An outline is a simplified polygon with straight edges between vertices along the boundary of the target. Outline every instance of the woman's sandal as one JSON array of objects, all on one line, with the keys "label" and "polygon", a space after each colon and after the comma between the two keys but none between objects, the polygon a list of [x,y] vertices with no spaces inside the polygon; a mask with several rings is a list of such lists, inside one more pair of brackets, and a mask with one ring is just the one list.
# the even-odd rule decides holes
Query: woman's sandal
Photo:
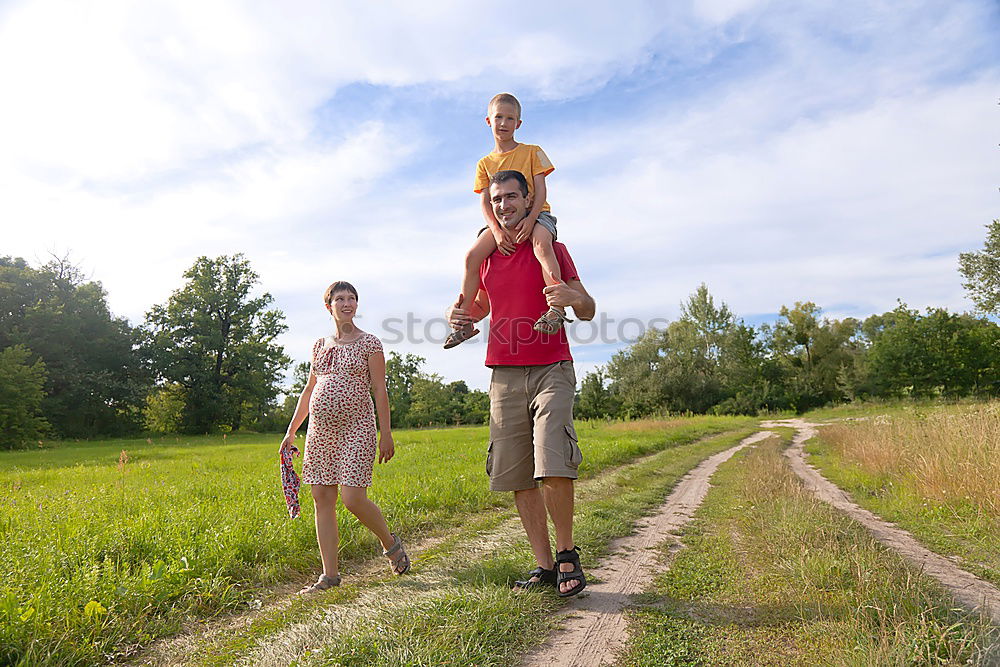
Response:
[{"label": "woman's sandal", "polygon": [[467,324],[462,327],[451,332],[446,339],[444,345],[444,349],[450,349],[462,343],[480,333],[481,332],[471,324]]},{"label": "woman's sandal", "polygon": [[[387,557],[390,561],[390,568],[396,576],[405,574],[410,570],[411,564],[409,557],[403,546],[401,539],[394,533],[390,533],[396,542],[388,549],[383,551],[383,556]],[[399,554],[396,558],[392,558],[392,555],[398,552]]]},{"label": "woman's sandal", "polygon": [[305,587],[299,591],[300,596],[326,590],[330,588],[339,586],[341,582],[340,574],[335,577],[330,577],[324,573],[320,575],[320,576],[316,582]]},{"label": "woman's sandal", "polygon": [[[568,597],[576,595],[582,591],[586,586],[587,582],[582,569],[577,548],[575,546],[571,549],[557,552],[556,557],[556,572],[557,580],[556,585],[559,597]],[[573,581],[580,581],[579,585],[565,592],[561,588],[562,584],[567,583]],[[564,573],[558,566],[563,563],[570,563],[574,565],[574,569]]]},{"label": "woman's sandal", "polygon": [[567,317],[565,313],[554,307],[550,307],[533,325],[533,329],[542,333],[551,335],[556,333],[559,329],[563,327],[564,322],[572,322],[573,320]]},{"label": "woman's sandal", "polygon": [[[526,580],[515,580],[513,588],[520,590],[529,590],[537,588],[550,587],[556,584],[557,577],[555,568],[548,570],[541,567],[537,567],[529,572]],[[537,580],[532,581],[533,578]]]}]

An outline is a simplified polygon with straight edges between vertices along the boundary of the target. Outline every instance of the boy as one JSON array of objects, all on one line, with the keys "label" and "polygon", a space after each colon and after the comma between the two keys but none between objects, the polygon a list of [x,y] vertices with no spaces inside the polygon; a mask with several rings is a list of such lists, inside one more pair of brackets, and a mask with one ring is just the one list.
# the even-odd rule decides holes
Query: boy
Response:
[{"label": "boy", "polygon": [[[533,252],[541,265],[546,286],[561,283],[561,271],[552,246],[557,237],[556,222],[546,201],[545,177],[555,169],[539,145],[519,144],[514,137],[514,131],[521,126],[521,104],[512,94],[500,93],[492,98],[488,106],[487,125],[491,128],[495,144],[495,150],[478,161],[473,191],[481,195],[481,207],[487,226],[467,254],[461,291],[461,295],[475,295],[479,287],[479,270],[484,260],[496,250],[507,256],[514,251],[515,245],[531,239]],[[514,170],[521,172],[527,181],[532,204],[528,214],[512,233],[497,221],[489,197],[489,180],[496,172]],[[562,307],[552,306],[536,320],[533,328],[543,333],[554,335],[568,320]],[[444,349],[449,349],[480,333],[471,323],[449,334],[444,345]]]}]

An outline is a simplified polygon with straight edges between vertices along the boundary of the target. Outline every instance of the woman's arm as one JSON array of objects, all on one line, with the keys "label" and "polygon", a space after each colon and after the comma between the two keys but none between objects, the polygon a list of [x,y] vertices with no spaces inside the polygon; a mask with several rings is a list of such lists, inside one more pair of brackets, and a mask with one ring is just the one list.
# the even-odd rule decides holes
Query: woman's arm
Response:
[{"label": "woman's arm", "polygon": [[293,445],[296,433],[308,414],[311,394],[316,383],[316,378],[311,370],[306,384],[301,393],[297,403],[295,412],[289,424],[289,426],[279,448],[279,452]]},{"label": "woman's arm", "polygon": [[379,454],[378,463],[388,462],[394,455],[394,444],[391,431],[391,415],[386,385],[385,366],[385,357],[381,350],[369,356],[368,363],[369,373],[374,401],[378,419],[379,431]]}]

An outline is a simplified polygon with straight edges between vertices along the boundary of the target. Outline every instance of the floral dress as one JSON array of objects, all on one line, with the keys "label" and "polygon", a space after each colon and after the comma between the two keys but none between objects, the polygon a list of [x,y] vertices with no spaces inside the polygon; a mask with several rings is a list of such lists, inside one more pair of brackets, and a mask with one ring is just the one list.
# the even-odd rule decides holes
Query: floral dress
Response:
[{"label": "floral dress", "polygon": [[373,334],[363,333],[359,339],[345,344],[329,343],[327,338],[318,339],[313,347],[311,369],[317,380],[310,399],[310,416],[306,439],[302,481],[307,484],[344,485],[354,487],[367,487],[371,485],[373,466],[376,450],[376,425],[368,363],[369,358],[374,354],[382,351],[381,341]]}]

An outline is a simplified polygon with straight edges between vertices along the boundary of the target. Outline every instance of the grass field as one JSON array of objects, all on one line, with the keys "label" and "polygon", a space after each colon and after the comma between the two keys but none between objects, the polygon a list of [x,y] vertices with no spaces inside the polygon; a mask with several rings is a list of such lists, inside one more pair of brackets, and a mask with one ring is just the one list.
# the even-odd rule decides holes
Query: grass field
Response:
[{"label": "grass field", "polygon": [[1000,402],[907,406],[865,419],[840,422],[821,428],[819,437],[807,447],[811,460],[833,482],[851,494],[857,503],[914,534],[924,545],[945,555],[959,558],[963,567],[1000,586]]},{"label": "grass field", "polygon": [[[318,559],[311,522],[311,500],[303,493],[303,520],[288,520],[277,477],[277,436],[238,436],[72,443],[36,451],[0,454],[0,582],[0,664],[91,664],[119,657],[157,637],[177,631],[182,622],[254,606],[268,586],[314,574]],[[443,534],[458,529],[475,513],[509,503],[509,496],[488,492],[484,471],[486,429],[480,427],[398,432],[396,457],[389,465],[377,467],[372,497],[381,504],[393,528],[405,535]],[[580,476],[586,478],[642,455],[750,424],[748,419],[706,417],[663,421],[577,425],[585,457]],[[345,576],[350,574],[350,561],[377,554],[376,542],[347,512],[339,513]],[[613,526],[621,517],[608,517]]]},{"label": "grass field", "polygon": [[684,548],[631,613],[633,640],[623,666],[701,665],[825,665],[984,664],[983,650],[996,638],[979,621],[956,612],[934,583],[918,574],[876,542],[860,527],[806,493],[779,454],[783,445],[775,437],[725,463],[713,478],[714,487],[683,537]]}]

